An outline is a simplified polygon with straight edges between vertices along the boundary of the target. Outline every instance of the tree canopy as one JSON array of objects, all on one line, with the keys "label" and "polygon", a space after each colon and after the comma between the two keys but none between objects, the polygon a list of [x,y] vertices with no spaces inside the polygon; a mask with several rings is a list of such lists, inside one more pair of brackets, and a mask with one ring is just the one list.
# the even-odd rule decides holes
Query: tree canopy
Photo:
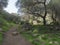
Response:
[{"label": "tree canopy", "polygon": [[0,9],[2,9],[7,6],[8,2],[8,0],[0,0]]},{"label": "tree canopy", "polygon": [[60,0],[51,0],[49,4],[49,8],[52,10],[55,15],[55,19],[53,19],[57,21],[58,20],[59,22],[60,18],[60,10],[59,12],[60,8]]}]

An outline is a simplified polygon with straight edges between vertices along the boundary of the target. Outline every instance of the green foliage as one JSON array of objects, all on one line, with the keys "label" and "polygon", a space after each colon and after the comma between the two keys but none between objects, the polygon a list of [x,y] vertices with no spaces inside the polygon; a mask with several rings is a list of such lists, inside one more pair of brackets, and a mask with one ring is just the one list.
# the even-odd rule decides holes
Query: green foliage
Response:
[{"label": "green foliage", "polygon": [[8,0],[0,0],[0,10],[1,10],[5,7],[7,6],[8,2]]},{"label": "green foliage", "polygon": [[1,32],[0,33],[0,45],[2,44],[3,36]]},{"label": "green foliage", "polygon": [[[34,28],[28,31],[24,31],[19,34],[21,34],[28,40],[32,43],[36,45],[59,45],[60,43],[59,44],[60,40],[59,38],[60,36],[60,31],[58,34],[57,30],[54,34],[52,31],[54,30],[50,30],[48,27],[50,26],[47,27],[42,25],[35,25],[32,27]],[[18,30],[21,31],[21,29]],[[20,26],[21,26],[21,25],[20,24]],[[32,30],[33,30],[33,31],[32,32]]]},{"label": "green foliage", "polygon": [[1,26],[7,24],[7,21],[5,19],[1,18],[0,19],[0,24]]}]

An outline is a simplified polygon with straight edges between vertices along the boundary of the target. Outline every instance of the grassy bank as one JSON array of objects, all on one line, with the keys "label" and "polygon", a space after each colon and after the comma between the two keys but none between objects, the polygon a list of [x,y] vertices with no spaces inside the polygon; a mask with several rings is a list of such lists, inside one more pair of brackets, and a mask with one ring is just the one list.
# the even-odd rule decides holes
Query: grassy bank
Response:
[{"label": "grassy bank", "polygon": [[[35,45],[60,45],[60,31],[57,31],[51,30],[48,28],[44,26],[40,26],[36,25],[38,26],[33,26],[33,29],[32,30],[20,32],[20,34],[21,34],[28,40]],[[18,30],[21,31],[21,30],[22,29]],[[55,32],[55,33],[54,34],[54,32]]]},{"label": "grassy bank", "polygon": [[3,36],[3,35],[0,31],[0,45],[2,44]]}]

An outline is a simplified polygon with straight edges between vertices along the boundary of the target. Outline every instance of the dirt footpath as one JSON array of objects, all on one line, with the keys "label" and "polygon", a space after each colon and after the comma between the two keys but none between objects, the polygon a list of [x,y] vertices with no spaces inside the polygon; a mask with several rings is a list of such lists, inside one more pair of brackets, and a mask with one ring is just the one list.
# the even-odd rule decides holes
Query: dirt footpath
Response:
[{"label": "dirt footpath", "polygon": [[32,45],[29,41],[25,40],[26,39],[19,34],[14,36],[15,35],[12,35],[13,32],[17,32],[17,30],[16,30],[18,26],[14,26],[16,27],[11,27],[13,28],[9,29],[9,31],[7,31],[4,35],[4,39],[2,45]]}]

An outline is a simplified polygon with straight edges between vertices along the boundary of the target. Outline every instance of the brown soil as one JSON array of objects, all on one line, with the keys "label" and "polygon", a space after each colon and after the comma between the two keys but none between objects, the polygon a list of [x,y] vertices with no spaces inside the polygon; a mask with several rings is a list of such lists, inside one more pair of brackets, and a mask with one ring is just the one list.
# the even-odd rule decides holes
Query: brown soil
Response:
[{"label": "brown soil", "polygon": [[32,45],[32,44],[19,34],[14,36],[14,35],[11,34],[16,31],[17,33],[17,27],[19,26],[14,26],[16,27],[11,27],[13,28],[9,29],[9,31],[7,31],[4,35],[4,39],[2,45]]}]

